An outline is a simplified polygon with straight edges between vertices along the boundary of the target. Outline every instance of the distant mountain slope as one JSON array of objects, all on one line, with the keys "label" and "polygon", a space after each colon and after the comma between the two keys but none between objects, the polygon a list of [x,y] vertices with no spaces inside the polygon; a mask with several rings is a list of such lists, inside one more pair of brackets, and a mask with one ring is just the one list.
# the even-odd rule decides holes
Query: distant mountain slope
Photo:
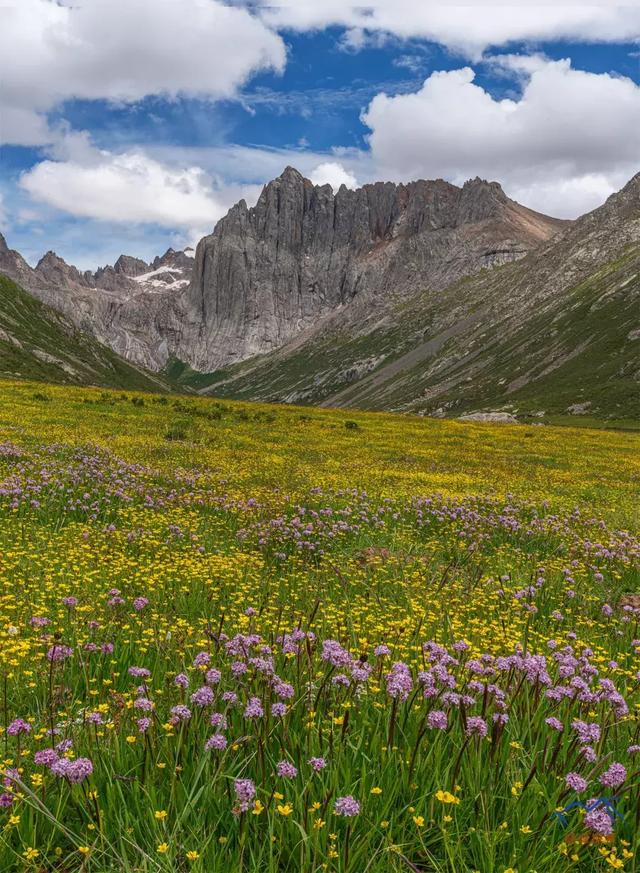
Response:
[{"label": "distant mountain slope", "polygon": [[435,295],[429,287],[405,299],[390,301],[385,310],[368,313],[363,306],[327,319],[280,350],[206,377],[185,371],[179,377],[200,389],[225,396],[419,412],[434,415],[455,415],[471,410],[514,408],[525,414],[564,412],[568,408],[601,416],[640,417],[640,173],[600,208],[578,220],[561,235],[534,250],[522,260],[459,280]]},{"label": "distant mountain slope", "polygon": [[474,179],[459,188],[441,180],[367,185],[354,191],[315,185],[291,167],[264,188],[254,208],[240,201],[193,252],[170,252],[150,264],[128,256],[95,273],[81,273],[50,252],[33,269],[0,238],[0,270],[61,312],[75,325],[129,360],[164,373],[173,384],[230,397],[402,411],[453,417],[464,412],[501,410],[537,418],[571,413],[613,418],[640,416],[640,174],[598,209],[574,222],[562,222],[534,212],[510,200],[497,183]]},{"label": "distant mountain slope", "polygon": [[5,276],[0,276],[0,376],[72,384],[91,385],[150,391],[169,391],[174,387],[167,378],[143,370],[129,363],[91,337],[84,335],[63,316],[41,303]]},{"label": "distant mountain slope", "polygon": [[78,328],[138,366],[160,371],[166,360],[168,344],[175,344],[173,336],[180,326],[172,322],[174,302],[190,281],[194,263],[194,250],[190,248],[181,251],[169,250],[149,264],[135,257],[121,255],[114,265],[101,268],[94,273],[88,271],[82,272],[49,250],[32,269],[18,251],[9,248],[0,234],[0,273],[12,279],[40,300],[60,312]]}]

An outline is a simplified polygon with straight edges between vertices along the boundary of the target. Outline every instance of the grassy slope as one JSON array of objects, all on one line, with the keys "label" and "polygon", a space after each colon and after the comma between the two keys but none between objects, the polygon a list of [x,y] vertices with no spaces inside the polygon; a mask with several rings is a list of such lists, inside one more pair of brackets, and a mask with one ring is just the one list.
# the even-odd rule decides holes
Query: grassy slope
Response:
[{"label": "grassy slope", "polygon": [[[470,409],[514,407],[524,416],[543,410],[549,420],[560,422],[567,407],[578,402],[590,402],[589,415],[602,420],[640,420],[639,341],[628,336],[639,327],[640,253],[637,246],[566,291],[522,316],[516,307],[503,318],[495,301],[509,298],[510,288],[521,282],[526,267],[520,263],[508,265],[455,284],[436,299],[426,293],[395,308],[385,325],[355,338],[335,332],[319,336],[289,354],[285,349],[208,376],[185,371],[180,378],[198,390],[205,388],[220,396],[267,400],[294,399],[302,403],[337,402],[341,405],[375,409],[383,408],[431,413],[441,407],[455,415]],[[435,354],[407,364],[406,368],[386,378],[385,366],[418,346],[431,336],[430,327],[438,312],[476,311],[488,300],[494,302],[494,318],[486,326],[483,320],[445,341]],[[353,364],[385,356],[371,375],[353,377]]]},{"label": "grassy slope", "polygon": [[172,391],[172,384],[166,377],[156,376],[128,363],[114,352],[77,330],[63,317],[31,296],[8,278],[0,275],[0,376],[15,377],[50,382],[82,384],[150,391]]}]

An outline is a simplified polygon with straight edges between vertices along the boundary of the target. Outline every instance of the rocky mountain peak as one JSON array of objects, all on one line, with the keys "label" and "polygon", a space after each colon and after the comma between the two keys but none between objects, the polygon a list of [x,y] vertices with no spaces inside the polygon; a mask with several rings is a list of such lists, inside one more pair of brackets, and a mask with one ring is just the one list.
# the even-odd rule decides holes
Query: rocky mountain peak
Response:
[{"label": "rocky mountain peak", "polygon": [[289,165],[284,170],[280,176],[268,184],[272,185],[279,183],[285,184],[298,183],[302,182],[303,183],[311,181],[306,179],[297,169]]},{"label": "rocky mountain peak", "polygon": [[178,251],[171,247],[162,255],[155,258],[148,269],[155,271],[164,267],[175,270],[186,271],[190,273],[193,265],[193,249]]},{"label": "rocky mountain peak", "polygon": [[39,260],[35,268],[35,271],[38,281],[58,287],[66,287],[76,285],[88,285],[86,277],[82,274],[73,266],[69,265],[60,257],[55,252],[50,250]]},{"label": "rocky mountain peak", "polygon": [[49,264],[65,263],[62,259],[58,257],[56,253],[52,250],[48,250],[39,260],[36,265],[36,269],[38,269],[42,266],[46,266]]},{"label": "rocky mountain peak", "polygon": [[0,252],[4,253],[8,253],[9,249],[5,239],[3,235],[0,232]]},{"label": "rocky mountain peak", "polygon": [[465,182],[461,190],[459,212],[459,221],[463,224],[485,220],[499,215],[510,202],[500,184],[496,182],[491,182],[478,177]]},{"label": "rocky mountain peak", "polygon": [[200,244],[191,286],[185,291],[183,305],[187,316],[175,354],[197,369],[210,370],[275,348],[357,298],[375,309],[389,294],[402,294],[418,286],[436,291],[462,275],[524,256],[528,249],[557,232],[558,223],[510,202],[498,184],[475,178],[461,188],[442,180],[421,180],[405,184],[377,182],[352,191],[343,186],[335,193],[330,185],[316,186],[290,165],[283,173],[264,187],[254,208],[240,200]]},{"label": "rocky mountain peak", "polygon": [[116,273],[122,274],[130,277],[134,277],[148,272],[151,268],[144,260],[123,254],[118,258],[113,267]]}]

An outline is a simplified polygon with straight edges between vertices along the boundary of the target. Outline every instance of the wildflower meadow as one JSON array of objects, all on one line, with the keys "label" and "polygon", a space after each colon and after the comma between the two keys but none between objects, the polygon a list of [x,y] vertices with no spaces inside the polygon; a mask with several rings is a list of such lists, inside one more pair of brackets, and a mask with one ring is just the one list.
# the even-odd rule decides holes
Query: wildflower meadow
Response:
[{"label": "wildflower meadow", "polygon": [[636,869],[640,826],[640,433],[493,425],[67,388],[6,382],[0,396],[0,779],[0,871],[79,873],[186,871],[225,873],[434,871],[438,873],[550,873]]}]

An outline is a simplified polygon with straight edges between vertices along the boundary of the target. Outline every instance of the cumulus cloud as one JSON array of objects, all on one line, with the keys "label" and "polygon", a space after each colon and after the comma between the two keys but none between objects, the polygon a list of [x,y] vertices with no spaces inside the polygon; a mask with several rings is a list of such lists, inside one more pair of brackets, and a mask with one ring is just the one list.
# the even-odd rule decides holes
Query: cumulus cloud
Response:
[{"label": "cumulus cloud", "polygon": [[261,147],[233,144],[206,147],[153,145],[145,146],[145,152],[160,161],[173,166],[196,165],[203,168],[213,178],[217,185],[224,186],[230,190],[230,180],[242,179],[247,187],[256,192],[254,197],[251,190],[245,198],[249,204],[255,202],[263,184],[279,176],[287,165],[292,165],[308,178],[312,177],[320,164],[338,164],[348,175],[361,181],[374,179],[376,170],[372,166],[368,152],[355,148],[335,148],[328,153],[304,148],[289,148]]},{"label": "cumulus cloud", "polygon": [[358,184],[355,175],[347,171],[341,163],[328,161],[320,164],[311,172],[310,179],[315,185],[330,184],[333,190],[337,191],[343,183],[348,188],[356,188]]},{"label": "cumulus cloud", "polygon": [[255,72],[262,69],[283,70],[287,53],[281,38],[247,10],[215,0],[93,0],[83,3],[61,0],[20,0],[2,8],[2,26],[0,30],[0,79],[3,83],[0,110],[0,141],[37,146],[56,137],[47,127],[46,112],[70,98],[134,102],[153,94],[171,98],[181,95],[218,99],[231,96]]},{"label": "cumulus cloud", "polygon": [[119,154],[95,150],[84,153],[82,160],[42,161],[21,176],[20,184],[35,200],[76,216],[111,222],[155,224],[169,228],[183,228],[191,235],[208,233],[231,205],[230,198],[223,192],[216,191],[209,176],[199,167],[175,168],[149,157],[141,151],[130,151]]},{"label": "cumulus cloud", "polygon": [[469,67],[431,74],[418,92],[398,96],[376,95],[361,118],[371,131],[369,138],[372,160],[382,178],[399,179],[444,177],[456,182],[477,174],[502,181],[510,194],[520,198],[528,205],[568,218],[592,208],[636,172],[640,145],[640,87],[627,78],[572,69],[569,60],[551,61],[541,57],[504,56],[493,61],[524,79],[519,99],[496,99],[474,81],[476,72]]},{"label": "cumulus cloud", "polygon": [[267,0],[261,0],[263,20],[275,27],[303,31],[338,26],[349,28],[349,46],[354,49],[367,43],[366,36],[382,33],[402,38],[422,38],[437,42],[477,60],[488,47],[506,45],[515,41],[575,40],[601,42],[635,41],[640,38],[640,8],[632,5],[617,5],[602,1],[589,3],[548,1],[535,4],[522,0],[512,0],[507,4],[488,4],[482,0],[465,0],[465,5],[421,2],[414,0],[373,0],[360,4],[345,3],[340,0],[281,0],[277,3]]}]

